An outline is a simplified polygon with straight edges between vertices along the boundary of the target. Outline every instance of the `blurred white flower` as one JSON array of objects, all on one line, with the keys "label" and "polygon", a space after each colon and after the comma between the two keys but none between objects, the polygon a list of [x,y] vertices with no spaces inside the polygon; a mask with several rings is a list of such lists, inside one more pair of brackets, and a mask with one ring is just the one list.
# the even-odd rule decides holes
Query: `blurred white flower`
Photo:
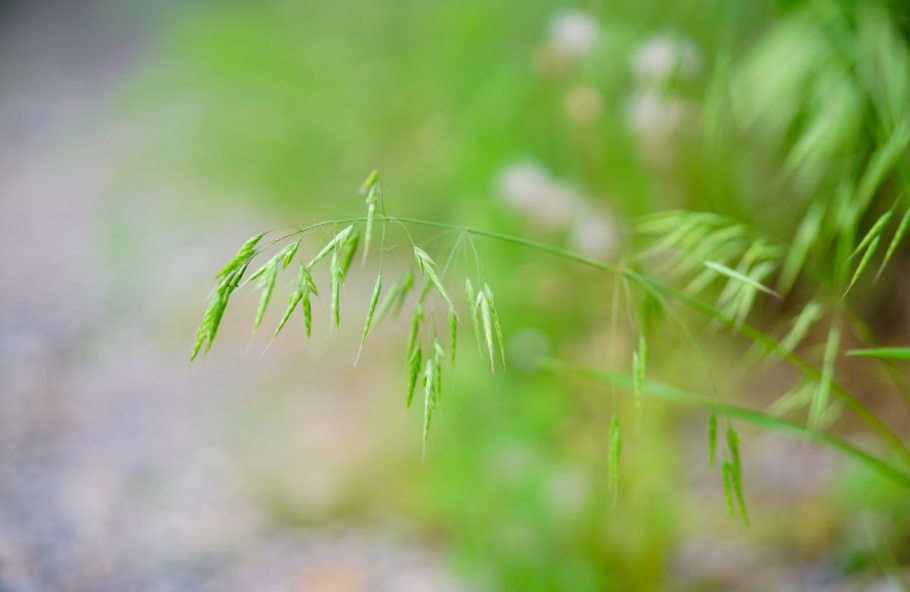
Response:
[{"label": "blurred white flower", "polygon": [[645,90],[634,93],[629,100],[627,115],[627,122],[631,130],[639,136],[646,138],[664,137],[676,131],[682,122],[686,108],[682,100],[665,98],[655,91],[651,90]]},{"label": "blurred white flower", "polygon": [[632,57],[632,68],[637,81],[641,85],[661,85],[667,83],[675,74],[687,80],[697,75],[701,68],[701,59],[697,46],[690,40],[677,38],[665,33],[654,36],[645,41],[634,53]]},{"label": "blurred white flower", "polygon": [[551,21],[549,28],[549,36],[552,43],[560,50],[569,55],[576,56],[584,56],[590,54],[598,42],[601,32],[598,23],[588,15],[579,11],[570,11],[559,15]]},{"label": "blurred white flower", "polygon": [[599,259],[606,259],[612,254],[617,246],[617,234],[613,218],[608,212],[600,208],[586,206],[578,209],[572,231],[570,242],[573,249],[589,257]]},{"label": "blurred white flower", "polygon": [[559,229],[568,227],[572,221],[573,214],[580,199],[577,193],[569,186],[551,178],[548,172],[537,164],[525,162],[515,164],[505,169],[500,175],[497,182],[498,193],[509,205],[519,211],[534,223],[549,229]]}]

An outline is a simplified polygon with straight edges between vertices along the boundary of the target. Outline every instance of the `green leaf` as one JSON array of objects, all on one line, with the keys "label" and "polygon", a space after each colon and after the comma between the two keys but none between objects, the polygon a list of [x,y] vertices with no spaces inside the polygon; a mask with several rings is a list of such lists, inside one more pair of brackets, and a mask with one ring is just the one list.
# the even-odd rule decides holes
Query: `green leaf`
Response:
[{"label": "green leaf", "polygon": [[910,360],[910,348],[904,347],[897,347],[895,348],[881,348],[859,349],[855,349],[847,351],[846,355],[851,356],[862,356],[886,359],[891,359]]},{"label": "green leaf", "polygon": [[889,261],[906,232],[908,225],[910,225],[910,209],[907,209],[899,224],[898,228],[891,242],[883,260],[875,277],[877,279],[882,273],[885,267]]},{"label": "green leaf", "polygon": [[848,259],[848,261],[854,257],[860,252],[874,239],[880,236],[880,234],[891,217],[893,211],[889,211],[882,215],[867,233],[860,243],[853,252]]},{"label": "green leaf", "polygon": [[845,295],[852,287],[858,278],[865,269],[876,250],[881,236],[874,236],[858,266],[845,292]]}]

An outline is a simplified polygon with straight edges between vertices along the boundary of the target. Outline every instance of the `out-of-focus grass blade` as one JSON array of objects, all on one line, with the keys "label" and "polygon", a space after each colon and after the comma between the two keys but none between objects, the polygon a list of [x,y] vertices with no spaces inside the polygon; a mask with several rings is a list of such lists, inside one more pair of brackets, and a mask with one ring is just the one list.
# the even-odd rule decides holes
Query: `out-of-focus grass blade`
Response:
[{"label": "out-of-focus grass blade", "polygon": [[904,347],[896,348],[883,348],[857,349],[849,350],[846,355],[851,356],[861,356],[885,359],[893,359],[910,360],[910,348]]},{"label": "out-of-focus grass blade", "polygon": [[846,295],[864,270],[875,252],[879,243],[880,236],[875,236],[869,245],[847,288],[845,291],[845,295]]},{"label": "out-of-focus grass blade", "polygon": [[821,380],[813,398],[810,413],[810,425],[813,430],[819,429],[821,417],[827,409],[831,386],[834,377],[835,363],[840,344],[841,337],[842,315],[839,311],[832,320],[825,349]]},{"label": "out-of-focus grass blade", "polygon": [[873,155],[860,181],[855,198],[856,206],[861,210],[865,209],[878,187],[895,164],[897,160],[906,150],[910,141],[910,119],[906,119],[899,122],[885,144],[880,147]]},{"label": "out-of-focus grass blade", "polygon": [[720,274],[748,285],[769,294],[780,298],[780,294],[774,291],[749,277],[742,274],[724,265],[711,261],[704,261],[705,266]]},{"label": "out-of-focus grass blade", "polygon": [[848,259],[848,261],[854,257],[866,247],[871,241],[879,236],[887,223],[891,217],[892,213],[890,210],[879,218],[873,226],[867,233]]},{"label": "out-of-focus grass blade", "polygon": [[908,208],[905,213],[891,242],[883,260],[875,277],[876,281],[882,273],[885,267],[889,261],[906,232],[907,228],[910,223],[910,208]]},{"label": "out-of-focus grass blade", "polygon": [[788,292],[798,276],[808,253],[818,236],[824,216],[826,207],[824,202],[818,198],[811,206],[801,222],[792,246],[788,253],[776,288],[782,293]]},{"label": "out-of-focus grass blade", "polygon": [[[910,474],[894,467],[836,436],[811,430],[802,425],[772,417],[764,413],[736,405],[723,402],[652,380],[647,380],[643,386],[645,393],[674,403],[707,410],[716,410],[717,413],[762,427],[801,437],[832,449],[850,457],[898,484],[910,490]],[[560,361],[551,359],[543,362],[540,367],[548,372],[577,375],[609,384],[613,380],[617,386],[631,390],[634,381],[630,375],[570,366]]]}]

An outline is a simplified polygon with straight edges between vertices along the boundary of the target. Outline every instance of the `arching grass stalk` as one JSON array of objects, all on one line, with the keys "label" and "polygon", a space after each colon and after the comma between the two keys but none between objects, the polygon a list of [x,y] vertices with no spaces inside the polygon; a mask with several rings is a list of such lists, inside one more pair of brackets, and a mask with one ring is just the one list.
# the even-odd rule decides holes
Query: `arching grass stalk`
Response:
[{"label": "arching grass stalk", "polygon": [[[392,222],[444,229],[513,244],[565,259],[627,279],[651,295],[671,298],[731,328],[797,368],[813,381],[820,383],[824,380],[823,372],[771,337],[744,322],[742,316],[735,317],[701,300],[658,281],[628,267],[597,261],[572,251],[519,237],[457,225],[409,218],[374,214],[370,216],[320,222],[304,228],[299,228],[252,250],[263,234],[246,243],[240,252],[216,278],[220,282],[198,332],[193,358],[203,342],[208,341],[205,352],[211,344],[231,292],[235,289],[252,259],[274,245],[321,228],[344,226],[308,265],[302,267],[308,276],[304,286],[311,282],[308,277],[313,266],[332,251],[333,258],[338,258],[340,248],[347,248],[345,262],[350,261],[357,246],[357,240],[347,241],[356,225],[363,222]],[[712,410],[722,415],[776,428],[784,427],[854,457],[866,459],[868,465],[898,480],[910,478],[841,440],[816,431],[785,422],[769,423],[752,412],[721,403],[711,399]],[[901,439],[865,405],[840,385],[831,380],[830,392],[837,397],[889,445],[905,464],[910,465],[910,451]],[[446,302],[450,311],[455,311],[429,256],[415,245],[415,259],[425,282],[415,313],[417,329],[431,317],[422,314],[422,303],[430,287],[434,287]],[[408,403],[416,385],[421,360],[419,332],[411,331],[416,336],[407,353],[410,370]],[[492,303],[492,292],[484,279],[483,290],[477,292],[477,302],[471,302],[473,317],[479,309],[482,317],[484,302]],[[430,388],[441,388],[441,383],[435,375],[442,367],[439,363],[427,365],[424,384]],[[424,439],[429,427],[429,418],[438,400],[438,392],[426,398]],[[491,328],[484,326],[482,330],[488,346],[485,355],[493,357]],[[647,391],[651,383],[640,376],[631,384]],[[287,262],[290,249],[285,248],[274,257],[276,269],[279,256]],[[502,345],[501,329],[496,318],[496,336]],[[406,291],[402,291],[395,309],[400,306]],[[378,318],[385,314],[386,306],[380,306]],[[740,272],[726,274],[735,281]],[[371,299],[369,317],[376,305]],[[658,299],[662,306],[669,307],[662,297]],[[298,301],[307,300],[309,290]],[[440,343],[433,332],[433,344]],[[293,310],[285,312],[284,322]],[[337,269],[333,269],[333,276],[339,276]],[[292,249],[296,254],[298,241]]]},{"label": "arching grass stalk", "polygon": [[[851,444],[842,438],[807,428],[803,425],[783,420],[761,412],[725,402],[718,402],[712,398],[685,390],[653,380],[647,380],[642,387],[646,394],[678,404],[710,411],[714,410],[726,416],[765,428],[804,438],[839,452],[855,460],[904,487],[910,490],[910,473],[900,470]],[[575,375],[605,383],[618,385],[629,391],[634,386],[634,376],[621,373],[612,373],[594,369],[571,366],[557,360],[546,360],[541,364],[541,368],[549,372],[567,375]]]}]

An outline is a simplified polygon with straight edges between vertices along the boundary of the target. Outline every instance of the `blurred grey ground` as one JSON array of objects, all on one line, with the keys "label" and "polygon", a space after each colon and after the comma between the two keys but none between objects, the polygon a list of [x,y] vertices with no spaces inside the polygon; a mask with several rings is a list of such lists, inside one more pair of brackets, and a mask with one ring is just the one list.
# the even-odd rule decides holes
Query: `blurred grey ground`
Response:
[{"label": "blurred grey ground", "polygon": [[[176,313],[182,324],[189,299],[201,313],[206,276],[257,221],[239,211],[215,217],[203,237],[183,232],[166,200],[143,199],[120,209],[144,223],[125,230],[129,240],[111,239],[106,205],[131,146],[142,135],[107,118],[114,93],[142,59],[147,44],[174,3],[44,1],[0,4],[0,250],[0,458],[0,590],[114,590],[455,590],[435,554],[407,546],[393,533],[369,533],[343,527],[291,532],[276,526],[244,486],[235,458],[223,446],[224,423],[236,420],[237,400],[253,392],[263,373],[275,371],[275,364],[229,360],[184,372],[192,328],[188,324],[176,341],[161,330]],[[327,399],[340,393],[311,390],[299,415],[314,424],[337,415],[334,430],[321,445],[329,449],[351,421],[347,411]],[[331,478],[299,458],[302,481],[321,483],[321,495],[332,496]],[[124,243],[134,249],[138,265],[125,265],[115,254]]]}]

